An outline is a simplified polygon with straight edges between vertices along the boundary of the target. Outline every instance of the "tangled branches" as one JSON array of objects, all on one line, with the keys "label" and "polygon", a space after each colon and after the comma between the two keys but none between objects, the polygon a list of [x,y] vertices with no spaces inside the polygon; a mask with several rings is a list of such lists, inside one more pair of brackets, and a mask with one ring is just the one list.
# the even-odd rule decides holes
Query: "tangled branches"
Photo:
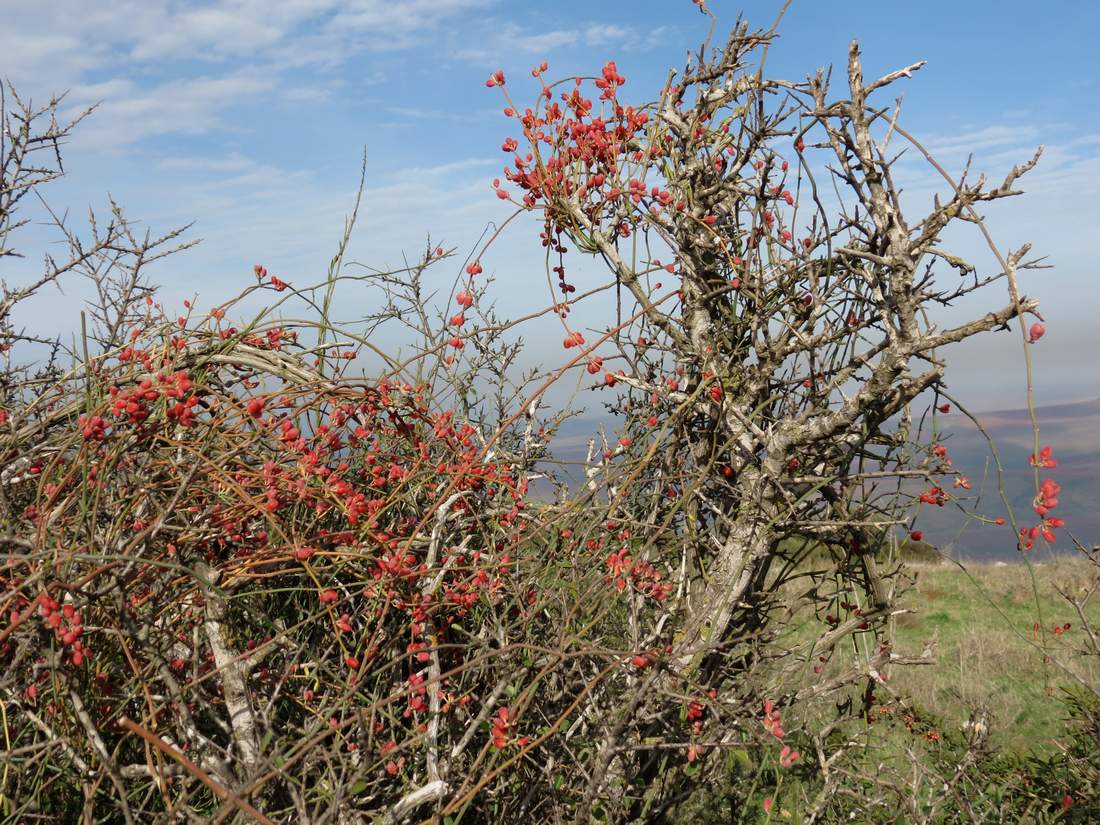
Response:
[{"label": "tangled branches", "polygon": [[[5,816],[97,821],[401,822],[431,817],[485,821],[672,821],[699,788],[746,764],[763,774],[819,776],[825,788],[808,818],[824,817],[850,748],[846,723],[869,719],[893,665],[927,662],[893,646],[891,630],[906,579],[896,553],[896,532],[921,504],[943,505],[947,454],[928,445],[917,404],[943,389],[944,349],[1037,311],[1015,286],[1026,246],[990,276],[940,246],[944,230],[976,204],[1011,196],[1037,156],[994,186],[964,180],[916,221],[903,214],[889,143],[907,132],[870,97],[920,69],[919,63],[868,83],[853,43],[843,98],[836,99],[824,72],[801,82],[768,79],[756,67],[775,35],[738,23],[722,47],[709,44],[647,104],[621,102],[625,78],[608,62],[590,93],[582,79],[543,88],[535,108],[508,107],[523,137],[504,142],[512,161],[496,194],[543,216],[553,313],[562,319],[566,365],[516,377],[517,345],[502,336],[519,323],[495,318],[480,278],[491,243],[467,265],[449,310],[434,306],[423,283],[451,254],[430,244],[418,263],[399,272],[347,275],[341,253],[321,285],[297,288],[257,265],[253,287],[273,304],[250,322],[231,326],[236,301],[172,317],[143,278],[147,263],[178,248],[182,230],[143,241],[112,205],[112,220],[86,243],[59,220],[72,256],[29,287],[6,293],[0,317],[9,347],[41,343],[13,332],[13,306],[71,270],[88,275],[97,288],[91,328],[68,370],[55,357],[36,373],[9,363],[0,436],[0,506],[6,562],[0,577]],[[560,413],[540,421],[540,399],[563,376],[584,369],[624,424],[600,449],[590,443],[583,484],[550,502],[532,492],[546,474]],[[62,167],[30,163],[33,151],[56,148],[71,128],[55,125],[56,100],[44,110],[18,109],[3,155],[0,243],[6,256],[18,198],[53,179]],[[1008,303],[958,326],[939,328],[927,312],[1004,280],[1011,284]],[[357,327],[333,320],[334,293],[344,281],[377,288],[382,308]],[[382,352],[377,378],[354,370],[378,333],[398,324],[415,338],[409,358]],[[578,295],[563,257],[569,245],[601,257],[614,279]],[[572,321],[583,302],[614,290],[629,300],[587,340]],[[276,310],[293,299],[309,319],[287,322]],[[945,287],[944,265],[963,277]],[[486,84],[507,90],[503,71]]]}]

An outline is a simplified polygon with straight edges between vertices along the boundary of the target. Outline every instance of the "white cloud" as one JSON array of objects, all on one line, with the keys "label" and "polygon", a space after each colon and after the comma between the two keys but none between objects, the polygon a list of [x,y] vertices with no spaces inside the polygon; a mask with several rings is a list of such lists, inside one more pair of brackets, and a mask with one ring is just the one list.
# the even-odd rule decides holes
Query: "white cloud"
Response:
[{"label": "white cloud", "polygon": [[[0,53],[6,57],[1,70],[38,98],[69,87],[73,107],[103,101],[101,112],[80,134],[82,148],[124,147],[148,138],[172,133],[201,135],[226,126],[224,116],[232,106],[274,98],[296,103],[325,103],[344,78],[332,72],[360,54],[410,48],[445,33],[443,28],[473,11],[490,8],[497,0],[237,0],[180,3],[169,0],[126,0],[89,6],[82,0],[59,0],[45,4],[28,0],[14,0],[5,7],[6,25],[0,32]],[[483,36],[468,36],[465,41],[481,43],[451,52],[454,57],[486,65],[500,61],[502,55],[530,55],[540,57],[562,48],[616,44],[622,49],[643,47],[648,36],[621,24],[594,22],[574,28],[535,29],[484,19]],[[409,105],[393,112],[408,119],[441,119],[437,114]],[[384,79],[377,68],[367,67],[360,82],[374,85]],[[445,119],[455,121],[470,118],[450,113]],[[170,71],[173,80],[162,80],[159,72]]]},{"label": "white cloud", "polygon": [[544,58],[557,49],[576,47],[607,47],[613,45],[619,50],[635,51],[656,47],[669,30],[666,26],[642,33],[633,27],[607,23],[594,23],[576,28],[558,28],[533,33],[529,28],[513,23],[496,24],[480,45],[459,47],[453,54],[455,58],[484,66],[501,64],[510,55],[533,55]]},{"label": "white cloud", "polygon": [[310,103],[322,103],[332,101],[333,93],[333,89],[329,87],[317,86],[297,86],[282,91],[281,96],[283,100],[291,102]]},{"label": "white cloud", "polygon": [[138,90],[120,83],[115,91],[107,89],[95,117],[87,121],[77,134],[75,142],[83,150],[118,150],[146,138],[172,133],[203,134],[218,126],[222,112],[240,102],[253,99],[272,90],[276,79],[251,69],[242,69],[226,75],[169,81],[150,88]]},{"label": "white cloud", "polygon": [[391,35],[413,33],[434,28],[446,18],[471,10],[491,6],[493,0],[352,0],[337,4],[339,10],[327,23],[327,29],[334,32],[352,31]]},{"label": "white cloud", "polygon": [[[251,264],[258,261],[299,287],[322,278],[356,194],[346,186],[336,189],[321,184],[308,171],[288,171],[233,155],[208,163],[196,158],[180,158],[168,163],[171,172],[183,173],[172,185],[173,212],[157,216],[158,224],[174,225],[201,216],[192,235],[204,237],[203,245],[163,264],[157,279],[166,285],[166,295],[177,300],[198,289],[207,301],[224,301],[238,283],[243,287],[249,282]],[[374,173],[369,163],[359,222],[348,257],[374,266],[401,265],[404,253],[416,256],[429,232],[437,241],[469,250],[488,221],[501,219],[503,208],[489,189],[481,171],[492,159],[471,158],[437,166]],[[372,296],[362,296],[343,305],[345,317],[367,312]],[[503,251],[494,255],[495,262],[511,258]]]},{"label": "white cloud", "polygon": [[401,170],[393,174],[402,179],[406,177],[432,178],[457,172],[470,170],[498,164],[503,165],[501,161],[495,158],[472,158],[434,166],[422,167],[414,167]]},{"label": "white cloud", "polygon": [[[415,45],[456,15],[489,5],[496,0],[256,0],[216,0],[204,3],[179,3],[168,0],[126,0],[90,5],[82,0],[57,0],[48,4],[29,0],[8,0],[0,33],[1,72],[26,94],[37,99],[72,88],[71,103],[105,102],[96,126],[86,129],[82,139],[95,145],[115,139],[122,145],[169,132],[204,133],[215,127],[225,109],[245,98],[270,95],[283,75],[295,70],[294,84],[281,96],[292,101],[325,101],[331,93],[332,78],[303,83],[302,68],[330,69],[366,51],[390,51]],[[142,82],[144,76],[156,77],[162,65],[174,74],[174,81]],[[382,78],[377,70],[366,72],[365,83],[377,83]]]},{"label": "white cloud", "polygon": [[248,168],[253,165],[253,161],[239,154],[234,154],[226,157],[190,157],[166,158],[159,161],[156,166],[168,170],[179,170],[193,172],[211,171],[216,172],[235,172]]},{"label": "white cloud", "polygon": [[[1030,160],[1041,143],[1044,147],[1038,165],[1017,181],[1016,188],[1036,195],[1040,193],[1095,193],[1100,185],[1100,133],[1075,133],[1063,124],[1037,123],[1024,112],[1020,122],[1001,123],[978,129],[928,137],[916,136],[957,181],[969,156],[973,156],[968,180],[975,182],[980,174],[986,174],[987,186],[998,186],[1012,168]],[[942,197],[949,195],[950,190],[943,178],[911,147],[904,158],[894,167],[895,180],[903,185],[909,194],[940,192]],[[1093,211],[1088,205],[1080,203],[1074,214]],[[891,147],[899,151],[904,142],[896,138]]]},{"label": "white cloud", "polygon": [[511,46],[515,49],[523,52],[544,55],[554,49],[577,44],[582,34],[576,30],[553,30],[539,34],[529,34],[525,35],[515,34],[507,37]]},{"label": "white cloud", "polygon": [[469,112],[459,112],[410,106],[390,106],[387,110],[391,113],[400,117],[413,120],[440,122],[479,123],[484,122],[485,113],[481,111]]},{"label": "white cloud", "polygon": [[1041,134],[1049,134],[1048,128],[1041,131],[1035,124],[1024,121],[1011,124],[995,125],[962,131],[921,142],[937,157],[964,155],[999,146],[1027,144],[1033,141],[1037,142]]},{"label": "white cloud", "polygon": [[628,39],[632,33],[629,29],[613,24],[596,24],[588,27],[584,32],[584,42],[590,46],[597,46]]},{"label": "white cloud", "polygon": [[117,0],[111,3],[89,4],[81,0],[56,0],[45,4],[31,0],[9,0],[5,5],[5,27],[0,32],[0,50],[5,56],[5,73],[16,75],[60,57],[71,71],[125,59],[146,63],[176,58],[207,60],[262,58],[278,59],[278,51],[295,47],[300,36],[319,31],[332,46],[341,42],[360,42],[364,33],[383,37],[419,35],[432,30],[454,15],[490,5],[495,0],[278,0],[216,0],[204,3],[178,3],[168,0]]},{"label": "white cloud", "polygon": [[79,104],[92,105],[108,99],[119,99],[133,94],[137,88],[136,84],[130,79],[124,78],[118,78],[101,82],[76,85],[70,88],[65,100],[70,104]]}]

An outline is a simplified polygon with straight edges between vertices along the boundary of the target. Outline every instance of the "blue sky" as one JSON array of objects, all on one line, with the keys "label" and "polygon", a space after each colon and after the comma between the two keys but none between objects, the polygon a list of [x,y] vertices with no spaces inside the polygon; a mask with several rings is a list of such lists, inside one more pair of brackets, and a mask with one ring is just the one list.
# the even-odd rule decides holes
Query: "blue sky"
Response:
[{"label": "blue sky", "polygon": [[[379,266],[399,264],[403,250],[416,254],[427,233],[467,253],[487,223],[508,215],[488,186],[505,162],[499,144],[509,132],[498,93],[483,86],[489,71],[502,67],[518,102],[534,98],[530,68],[546,59],[550,78],[594,72],[609,58],[628,79],[624,96],[646,101],[704,34],[707,22],[689,0],[625,3],[470,0],[220,0],[190,3],[167,0],[6,0],[0,39],[0,74],[36,100],[67,89],[73,106],[102,103],[68,148],[69,179],[51,191],[51,202],[78,214],[112,196],[156,230],[195,220],[201,247],[164,263],[156,273],[169,303],[198,293],[202,304],[218,303],[249,283],[254,261],[295,284],[321,279],[354,196],[363,146],[368,154],[366,201],[351,257]],[[882,73],[925,58],[929,64],[903,85],[902,124],[927,142],[955,173],[972,150],[978,169],[997,177],[1045,143],[1044,163],[1024,184],[1029,196],[985,210],[997,239],[1012,247],[1029,240],[1056,268],[1026,276],[1025,291],[1041,298],[1050,331],[1035,355],[1043,399],[1074,400],[1100,397],[1100,336],[1096,240],[1100,223],[1099,4],[1084,2],[1033,3],[977,0],[910,3],[794,0],[769,58],[769,72],[796,80],[829,63],[843,67],[849,40],[861,39],[867,74]],[[948,378],[979,406],[1018,406],[1023,397],[1018,338],[999,335],[961,351]],[[509,233],[486,259],[504,313],[529,310],[548,301],[532,223]],[[27,320],[50,331],[64,331],[80,294],[76,288],[40,298]],[[770,25],[779,3],[711,1],[722,31],[742,9],[755,24]],[[908,185],[916,197],[936,187],[935,176],[913,162]],[[988,259],[973,233],[958,238],[958,248],[986,264]],[[30,271],[11,269],[2,274],[11,282]],[[365,310],[348,297],[348,318]]]}]

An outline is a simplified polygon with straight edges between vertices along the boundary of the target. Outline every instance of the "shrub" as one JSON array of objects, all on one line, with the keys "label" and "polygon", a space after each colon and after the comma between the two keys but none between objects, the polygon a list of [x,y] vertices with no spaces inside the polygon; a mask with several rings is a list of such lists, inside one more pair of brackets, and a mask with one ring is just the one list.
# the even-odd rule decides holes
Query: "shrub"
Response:
[{"label": "shrub", "polygon": [[[11,308],[70,271],[91,276],[98,296],[80,348],[6,373],[0,505],[7,549],[1,637],[9,779],[6,816],[129,822],[167,821],[181,813],[207,821],[399,821],[428,816],[445,821],[667,821],[699,811],[758,812],[782,783],[803,782],[806,817],[829,816],[873,784],[850,769],[854,734],[880,706],[890,667],[913,659],[893,647],[889,625],[903,581],[896,534],[922,506],[945,506],[963,484],[918,411],[931,394],[930,420],[943,413],[944,349],[1037,312],[1016,286],[1027,247],[1001,258],[1002,274],[988,279],[941,245],[944,230],[983,203],[1010,196],[1037,156],[996,185],[951,182],[947,199],[917,219],[903,214],[886,147],[896,137],[923,149],[872,97],[920,68],[920,63],[868,82],[853,43],[843,92],[834,95],[825,72],[791,83],[756,71],[775,33],[738,22],[723,45],[701,50],[650,102],[628,104],[613,61],[594,80],[545,85],[533,107],[518,107],[500,70],[486,84],[505,94],[516,135],[504,143],[512,163],[496,195],[542,217],[567,363],[543,374],[516,376],[510,323],[493,316],[481,277],[491,244],[473,256],[447,309],[423,297],[422,276],[451,253],[431,246],[403,271],[351,277],[338,253],[327,280],[314,286],[290,285],[258,264],[246,295],[272,299],[254,320],[231,327],[238,300],[176,316],[157,304],[143,267],[178,247],[181,232],[140,240],[117,208],[89,245],[60,222],[73,256],[0,304],[0,320],[13,347],[42,344],[14,331]],[[540,400],[565,374],[589,375],[623,426],[587,456],[583,483],[550,502],[533,498],[561,413],[541,420]],[[18,200],[61,172],[25,159],[62,141],[53,105],[8,113],[20,151],[4,155],[0,240],[12,234]],[[416,337],[408,358],[377,352],[384,365],[376,379],[352,371],[369,335],[333,321],[334,294],[346,280],[380,289],[383,305],[366,328],[403,323]],[[582,300],[563,256],[571,247],[602,258],[627,302],[614,322],[585,335],[571,320]],[[1005,279],[1010,300],[953,328],[930,325],[927,312]],[[977,780],[978,752],[970,741],[933,754],[936,777],[961,758],[957,787]],[[1043,488],[1041,521],[1020,545],[1061,526],[1045,514],[1057,504],[1052,481]],[[287,301],[308,309],[304,322],[279,319]],[[968,277],[945,286],[943,264]],[[827,175],[841,202],[825,202]]]}]

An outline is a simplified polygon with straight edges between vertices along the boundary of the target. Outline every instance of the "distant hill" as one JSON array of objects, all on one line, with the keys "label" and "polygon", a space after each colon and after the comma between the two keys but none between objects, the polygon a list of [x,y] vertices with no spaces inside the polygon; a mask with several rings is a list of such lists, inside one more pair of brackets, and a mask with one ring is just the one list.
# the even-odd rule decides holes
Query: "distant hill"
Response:
[{"label": "distant hill", "polygon": [[[1061,484],[1060,505],[1053,514],[1066,520],[1066,528],[1088,547],[1100,540],[1100,399],[1081,402],[1046,406],[1037,409],[1042,446],[1051,446],[1058,468],[1041,471]],[[1033,469],[1027,461],[1034,448],[1030,416],[1026,410],[999,410],[975,415],[992,439],[1004,469],[1004,484],[1007,497],[1021,522],[1033,525],[1037,518],[1030,505],[1035,494]],[[924,507],[920,519],[926,539],[956,556],[988,560],[1010,560],[1018,556],[1013,537],[1005,526],[1000,528],[970,522],[955,508]],[[944,417],[944,440],[956,468],[970,477],[974,494],[981,493],[979,512],[990,517],[1008,514],[997,490],[996,468],[986,438],[966,416],[954,413]],[[1052,549],[1059,551],[1072,551],[1072,542],[1063,533]],[[1049,552],[1040,538],[1033,553],[1041,557]]]},{"label": "distant hill", "polygon": [[[1062,486],[1059,508],[1053,514],[1066,520],[1066,528],[1088,547],[1100,542],[1100,399],[1079,402],[1038,407],[1042,446],[1051,446],[1059,467],[1045,471]],[[985,525],[968,518],[958,506],[923,506],[917,523],[926,540],[954,557],[987,561],[1011,561],[1020,558],[1010,526]],[[1030,504],[1034,495],[1034,473],[1027,460],[1033,449],[1031,422],[1027,409],[988,411],[974,415],[992,439],[1003,466],[1005,492],[1021,524],[1035,524],[1037,517]],[[967,416],[956,412],[939,416],[942,437],[956,468],[970,479],[972,487],[967,507],[991,519],[1008,514],[997,488],[996,467],[987,440]],[[554,456],[562,462],[582,462],[589,439],[604,427],[611,434],[619,422],[611,418],[579,417],[566,421],[553,442]],[[1039,539],[1031,555],[1038,558],[1073,550],[1072,543],[1063,531],[1052,549]],[[567,468],[558,472],[569,477],[572,483],[580,481],[581,473]]]}]

